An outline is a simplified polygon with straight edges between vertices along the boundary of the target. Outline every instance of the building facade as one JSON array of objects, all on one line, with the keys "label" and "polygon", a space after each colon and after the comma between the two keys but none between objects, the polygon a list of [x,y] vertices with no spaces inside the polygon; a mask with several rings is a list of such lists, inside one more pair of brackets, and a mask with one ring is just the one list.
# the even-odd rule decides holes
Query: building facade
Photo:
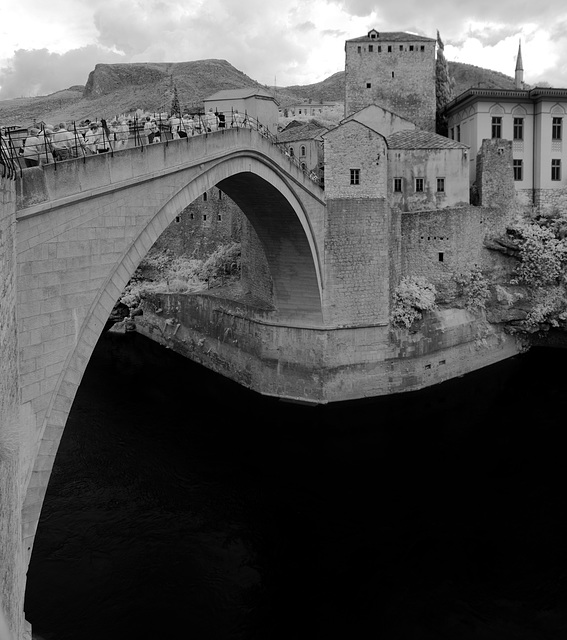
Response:
[{"label": "building facade", "polygon": [[278,104],[274,97],[267,91],[257,87],[248,87],[243,89],[221,90],[204,99],[204,112],[210,111],[224,113],[227,123],[232,121],[233,114],[237,112],[242,116],[246,115],[256,120],[268,129],[271,133],[276,134],[278,129],[278,119],[279,115]]},{"label": "building facade", "polygon": [[520,204],[533,207],[540,211],[550,211],[567,204],[567,181],[565,175],[565,164],[567,160],[567,147],[563,142],[567,110],[567,89],[540,87],[529,89],[524,85],[522,54],[519,46],[515,71],[515,90],[470,88],[447,105],[446,110],[450,138],[468,144],[471,148],[469,174],[471,184],[475,183],[477,170],[477,153],[484,140],[504,140],[512,142],[512,167],[516,197]]},{"label": "building facade", "polygon": [[435,58],[436,40],[413,34],[401,32],[382,32],[372,29],[367,35],[345,41],[345,117],[371,104],[377,104],[406,118],[424,130],[435,131],[436,113],[436,63]]}]

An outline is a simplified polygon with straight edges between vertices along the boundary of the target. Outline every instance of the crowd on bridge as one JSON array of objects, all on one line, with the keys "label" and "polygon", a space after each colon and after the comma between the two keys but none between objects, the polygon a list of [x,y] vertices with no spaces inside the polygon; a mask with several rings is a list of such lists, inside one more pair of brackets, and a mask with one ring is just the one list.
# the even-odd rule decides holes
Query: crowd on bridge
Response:
[{"label": "crowd on bridge", "polygon": [[[134,146],[138,147],[237,127],[253,128],[277,145],[277,138],[259,121],[236,109],[223,113],[211,109],[207,112],[195,114],[139,113],[114,117],[109,121],[104,118],[92,120],[88,118],[78,122],[61,122],[56,125],[42,122],[22,131],[28,135],[12,136],[9,128],[0,128],[0,162],[3,176],[8,166],[13,176],[16,169],[38,167],[55,162],[92,155],[108,153]],[[320,182],[316,172],[310,172],[282,145],[278,145],[291,162],[297,165],[315,182]]]},{"label": "crowd on bridge", "polygon": [[9,135],[2,135],[2,151],[9,155],[21,155],[25,167],[41,166],[49,163],[86,155],[99,154],[122,149],[132,145],[136,146],[154,144],[166,139],[177,139],[215,131],[229,127],[246,127],[253,126],[261,131],[262,126],[255,123],[246,115],[234,110],[228,114],[213,112],[211,108],[208,113],[193,115],[189,114],[177,115],[158,114],[132,117],[121,116],[108,121],[104,118],[97,120],[86,119],[77,123],[61,122],[57,125],[43,123],[39,126],[32,126],[27,131],[28,135],[14,144]]}]

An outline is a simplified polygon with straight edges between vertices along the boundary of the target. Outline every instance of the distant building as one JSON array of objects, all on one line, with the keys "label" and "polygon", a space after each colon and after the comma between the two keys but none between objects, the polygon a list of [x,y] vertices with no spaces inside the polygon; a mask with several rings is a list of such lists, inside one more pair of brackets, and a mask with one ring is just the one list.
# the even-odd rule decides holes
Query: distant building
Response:
[{"label": "distant building", "polygon": [[366,125],[385,136],[387,136],[398,131],[413,130],[417,128],[414,123],[378,105],[372,104],[349,116],[342,120],[341,123],[351,120],[355,120]]},{"label": "distant building", "polygon": [[298,116],[319,117],[333,116],[344,111],[344,102],[316,102],[310,101],[290,105],[285,107],[280,107],[279,113],[280,117],[294,117]]},{"label": "distant building", "polygon": [[282,146],[291,156],[296,158],[304,170],[311,172],[315,172],[320,179],[322,177],[323,155],[322,136],[328,129],[315,122],[311,122],[288,127],[284,130],[279,132],[277,137],[278,145]]},{"label": "distant building", "polygon": [[345,41],[345,117],[371,104],[378,104],[406,118],[417,125],[420,129],[434,131],[436,119],[436,83],[435,58],[436,40],[414,34],[401,32],[382,32],[372,29],[367,35]]},{"label": "distant building", "polygon": [[212,110],[224,113],[228,126],[232,116],[235,112],[255,119],[273,133],[277,133],[278,123],[278,104],[272,94],[260,87],[249,87],[241,89],[221,90],[206,98],[203,102],[205,112]]},{"label": "distant building", "polygon": [[460,95],[446,106],[450,139],[463,142],[471,147],[469,174],[471,185],[476,179],[476,157],[484,139],[504,139],[512,142],[514,182],[519,203],[545,210],[565,205],[567,201],[567,180],[565,174],[565,165],[567,158],[567,146],[563,143],[567,110],[567,89],[536,87],[532,89],[524,89],[521,50],[519,48],[516,69],[516,88],[507,90],[471,88]]}]

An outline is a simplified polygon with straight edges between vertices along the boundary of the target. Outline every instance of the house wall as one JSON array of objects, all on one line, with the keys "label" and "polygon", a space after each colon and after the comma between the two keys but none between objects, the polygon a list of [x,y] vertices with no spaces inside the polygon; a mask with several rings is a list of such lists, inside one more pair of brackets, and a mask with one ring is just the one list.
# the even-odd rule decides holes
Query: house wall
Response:
[{"label": "house wall", "polygon": [[230,114],[236,110],[243,115],[246,113],[249,117],[253,117],[270,130],[274,135],[277,133],[278,121],[278,107],[275,101],[270,98],[264,98],[260,96],[255,96],[246,98],[234,98],[217,100],[211,100],[205,99],[203,102],[206,113],[211,108],[215,111],[224,112],[227,119],[227,126],[230,126]]},{"label": "house wall", "polygon": [[[388,154],[388,167],[389,173],[388,180],[389,200],[392,205],[398,207],[403,211],[410,211],[430,209],[441,209],[469,203],[468,153],[462,149],[426,149],[404,150],[389,149]],[[402,178],[402,192],[398,193],[394,191],[394,178]],[[424,192],[416,192],[416,178],[424,178]],[[437,191],[437,178],[444,178],[444,191]]]},{"label": "house wall", "polygon": [[394,113],[377,105],[370,105],[344,119],[346,120],[353,119],[366,125],[378,132],[387,137],[395,132],[407,130],[415,130],[416,126],[413,122],[401,117]]}]

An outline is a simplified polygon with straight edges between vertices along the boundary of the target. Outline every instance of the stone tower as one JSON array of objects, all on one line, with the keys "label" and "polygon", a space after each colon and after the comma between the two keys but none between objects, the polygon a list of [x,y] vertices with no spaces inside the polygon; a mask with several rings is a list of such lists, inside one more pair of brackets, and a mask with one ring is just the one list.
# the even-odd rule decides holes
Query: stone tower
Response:
[{"label": "stone tower", "polygon": [[436,40],[413,34],[401,32],[382,32],[372,29],[367,35],[345,41],[345,117],[350,115],[371,104],[382,106],[412,121],[421,129],[435,131],[436,111],[435,54]]}]

